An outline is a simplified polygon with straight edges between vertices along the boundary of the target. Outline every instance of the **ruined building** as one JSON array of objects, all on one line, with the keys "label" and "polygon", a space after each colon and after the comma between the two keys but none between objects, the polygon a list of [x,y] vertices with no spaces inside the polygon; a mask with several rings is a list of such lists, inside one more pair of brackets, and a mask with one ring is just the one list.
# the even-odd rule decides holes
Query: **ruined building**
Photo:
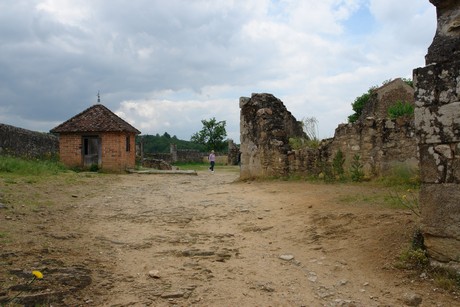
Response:
[{"label": "ruined building", "polygon": [[339,125],[333,138],[323,141],[319,149],[305,148],[293,150],[289,145],[289,138],[296,137],[306,137],[302,129],[302,124],[295,119],[280,100],[270,94],[253,94],[251,98],[240,97],[241,118],[240,122],[241,160],[242,164],[240,176],[243,179],[248,178],[274,176],[285,176],[293,174],[299,174],[305,176],[317,175],[325,171],[325,167],[330,166],[339,149],[343,154],[345,158],[344,169],[348,170],[355,154],[359,156],[366,176],[371,177],[379,176],[399,167],[418,169],[418,164],[416,142],[413,118],[391,119],[387,116],[388,108],[398,101],[414,104],[413,93],[413,88],[400,79],[396,79],[374,90],[371,99],[357,122]]},{"label": "ruined building", "polygon": [[354,155],[358,155],[363,166],[367,177],[376,177],[387,174],[397,168],[418,169],[418,162],[413,118],[407,118],[389,119],[388,114],[388,108],[399,101],[414,104],[414,89],[401,79],[398,78],[372,91],[371,99],[364,107],[359,119],[354,123],[342,124],[337,127],[333,138],[325,141],[320,149],[322,158],[331,164],[334,157],[339,150],[344,154],[345,160],[344,168],[349,169]]},{"label": "ruined building", "polygon": [[240,135],[241,165],[240,178],[245,179],[249,178],[275,176],[286,176],[289,172],[289,167],[288,154],[290,150],[289,141],[289,137],[306,137],[303,131],[302,124],[296,120],[294,116],[287,110],[282,101],[270,94],[263,93],[261,94],[252,94],[251,98],[245,97],[240,97]]},{"label": "ruined building", "polygon": [[422,186],[420,193],[420,203],[422,211],[422,231],[428,252],[432,259],[460,269],[460,101],[460,1],[454,0],[429,0],[436,6],[437,14],[437,29],[433,42],[429,48],[426,58],[426,67],[414,69],[415,98],[416,102],[415,119],[419,150]]}]

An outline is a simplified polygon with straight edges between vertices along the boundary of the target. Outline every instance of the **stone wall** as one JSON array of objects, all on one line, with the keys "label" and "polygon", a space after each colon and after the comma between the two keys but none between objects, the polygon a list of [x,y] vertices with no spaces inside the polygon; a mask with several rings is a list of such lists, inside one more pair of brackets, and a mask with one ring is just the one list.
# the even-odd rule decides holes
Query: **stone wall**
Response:
[{"label": "stone wall", "polygon": [[252,94],[251,98],[245,97],[240,97],[240,135],[241,165],[240,178],[244,179],[251,178],[273,176],[285,176],[289,174],[289,160],[288,155],[290,151],[289,140],[290,137],[306,137],[303,131],[302,124],[296,120],[294,116],[287,110],[282,101],[270,94],[263,93],[261,94]]},{"label": "stone wall", "polygon": [[372,90],[372,94],[369,102],[364,105],[362,113],[359,120],[364,121],[367,117],[382,118],[388,118],[388,111],[389,107],[393,106],[397,101],[405,102],[414,105],[414,89],[405,82],[400,78],[396,79],[387,83],[380,87]]},{"label": "stone wall", "polygon": [[230,165],[238,165],[240,161],[240,150],[238,146],[232,141],[234,140],[229,139],[228,142],[228,154],[227,163]]},{"label": "stone wall", "polygon": [[386,118],[376,119],[368,116],[365,120],[356,122],[352,124],[345,124],[339,125],[335,132],[334,137],[320,147],[322,157],[326,162],[331,163],[338,150],[341,150],[344,155],[345,160],[344,169],[349,171],[354,154],[359,156],[366,177],[376,177],[385,175],[397,168],[402,167],[414,170],[418,169],[418,163],[414,124],[413,120],[401,119],[403,120],[393,120]]},{"label": "stone wall", "polygon": [[168,163],[173,163],[180,162],[185,163],[196,162],[198,163],[202,161],[204,156],[208,156],[207,155],[197,150],[187,149],[178,150],[176,144],[170,144],[170,153],[144,153],[146,158],[152,158],[158,160],[162,160]]},{"label": "stone wall", "polygon": [[[418,161],[414,122],[412,118],[402,118],[394,120],[387,118],[377,118],[366,116],[375,114],[380,108],[376,102],[373,108],[369,108],[365,117],[352,124],[341,124],[336,130],[333,138],[323,141],[318,150],[306,148],[298,150],[292,150],[289,145],[289,137],[306,137],[302,130],[302,126],[286,109],[280,100],[269,94],[255,94],[250,98],[240,98],[241,118],[240,126],[241,140],[241,161],[242,165],[240,175],[241,179],[272,176],[286,176],[292,174],[300,174],[306,176],[311,176],[319,175],[325,168],[330,167],[337,152],[341,149],[345,159],[344,169],[349,171],[354,155],[359,155],[364,172],[367,177],[377,177],[399,168],[418,170]],[[378,93],[377,97],[386,97],[384,104],[388,106],[393,104],[388,97],[398,100],[414,90],[401,87],[401,83],[406,84],[399,78],[400,83],[395,82]]]},{"label": "stone wall", "polygon": [[426,67],[414,69],[415,97],[416,101],[415,122],[419,145],[421,175],[422,185],[420,195],[420,201],[422,220],[422,231],[426,248],[432,260],[447,264],[460,270],[460,97],[460,32],[459,28],[460,14],[460,2],[455,0],[430,0],[437,8],[437,29],[435,37],[426,57]]},{"label": "stone wall", "polygon": [[57,157],[59,150],[59,142],[57,137],[51,134],[36,132],[4,124],[0,124],[0,155],[9,155],[28,158],[44,158]]}]

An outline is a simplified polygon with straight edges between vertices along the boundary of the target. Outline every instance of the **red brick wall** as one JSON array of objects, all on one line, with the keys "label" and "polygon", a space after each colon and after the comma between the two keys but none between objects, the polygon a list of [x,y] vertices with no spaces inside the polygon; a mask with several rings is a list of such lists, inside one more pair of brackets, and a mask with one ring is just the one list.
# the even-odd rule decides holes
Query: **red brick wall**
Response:
[{"label": "red brick wall", "polygon": [[64,164],[69,167],[76,167],[82,165],[82,136],[78,134],[61,134],[59,137],[59,143],[60,161]]},{"label": "red brick wall", "polygon": [[[104,170],[115,171],[123,171],[128,168],[133,168],[135,165],[135,133],[117,132],[108,132],[99,134],[101,141],[101,147],[102,165],[99,166]],[[59,146],[60,150],[60,159],[62,163],[69,167],[83,167],[82,148],[82,138],[83,134],[61,134],[59,138],[60,142]],[[126,137],[130,136],[130,151],[126,152]]]},{"label": "red brick wall", "polygon": [[[102,143],[102,168],[108,170],[118,171],[122,171],[128,168],[133,168],[135,165],[135,134],[129,133],[123,132],[125,133],[105,133],[101,135]],[[126,138],[128,135],[130,138],[130,150],[128,153],[126,150]]]}]

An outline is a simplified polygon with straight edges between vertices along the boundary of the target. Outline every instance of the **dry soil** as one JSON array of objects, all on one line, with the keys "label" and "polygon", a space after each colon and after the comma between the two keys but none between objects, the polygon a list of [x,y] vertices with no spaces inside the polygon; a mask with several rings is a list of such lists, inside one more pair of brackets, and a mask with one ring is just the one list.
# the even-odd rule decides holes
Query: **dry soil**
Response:
[{"label": "dry soil", "polygon": [[[84,174],[59,176],[59,180],[23,182],[19,179],[0,181],[0,260],[0,304],[7,304],[17,294],[12,304],[66,306],[411,306],[460,306],[458,294],[439,289],[435,281],[417,271],[395,268],[399,255],[409,246],[413,232],[417,225],[417,217],[408,210],[387,208],[377,201],[387,192],[370,184],[318,184],[299,181],[238,181],[238,172],[219,172],[215,173],[198,172],[198,176],[133,174],[127,175],[100,175]],[[31,281],[31,270],[40,270],[44,275],[44,279]]]}]

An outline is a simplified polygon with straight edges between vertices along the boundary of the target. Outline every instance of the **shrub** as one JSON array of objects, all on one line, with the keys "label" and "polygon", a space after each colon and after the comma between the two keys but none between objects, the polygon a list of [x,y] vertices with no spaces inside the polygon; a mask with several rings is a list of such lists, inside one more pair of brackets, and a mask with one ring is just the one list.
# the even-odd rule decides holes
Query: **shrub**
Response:
[{"label": "shrub", "polygon": [[335,178],[340,180],[344,179],[344,170],[343,166],[345,162],[345,159],[342,151],[339,149],[335,155],[332,162],[332,167]]},{"label": "shrub", "polygon": [[293,137],[289,138],[289,143],[290,147],[294,150],[297,150],[305,148],[311,148],[315,149],[319,147],[320,141],[317,139],[313,139],[309,140],[304,138],[296,137]]},{"label": "shrub", "polygon": [[370,100],[373,94],[373,90],[376,88],[375,86],[370,88],[367,92],[356,98],[352,104],[352,108],[355,113],[351,115],[348,118],[349,123],[353,123],[358,120],[358,119],[362,113],[364,107]]},{"label": "shrub", "polygon": [[396,103],[388,108],[388,114],[390,118],[394,119],[407,116],[408,117],[412,117],[414,114],[414,106],[411,104],[407,102],[397,101]]},{"label": "shrub", "polygon": [[351,168],[350,172],[352,181],[356,182],[360,182],[364,179],[363,165],[361,162],[360,157],[357,153],[353,156],[353,160],[351,164]]}]

